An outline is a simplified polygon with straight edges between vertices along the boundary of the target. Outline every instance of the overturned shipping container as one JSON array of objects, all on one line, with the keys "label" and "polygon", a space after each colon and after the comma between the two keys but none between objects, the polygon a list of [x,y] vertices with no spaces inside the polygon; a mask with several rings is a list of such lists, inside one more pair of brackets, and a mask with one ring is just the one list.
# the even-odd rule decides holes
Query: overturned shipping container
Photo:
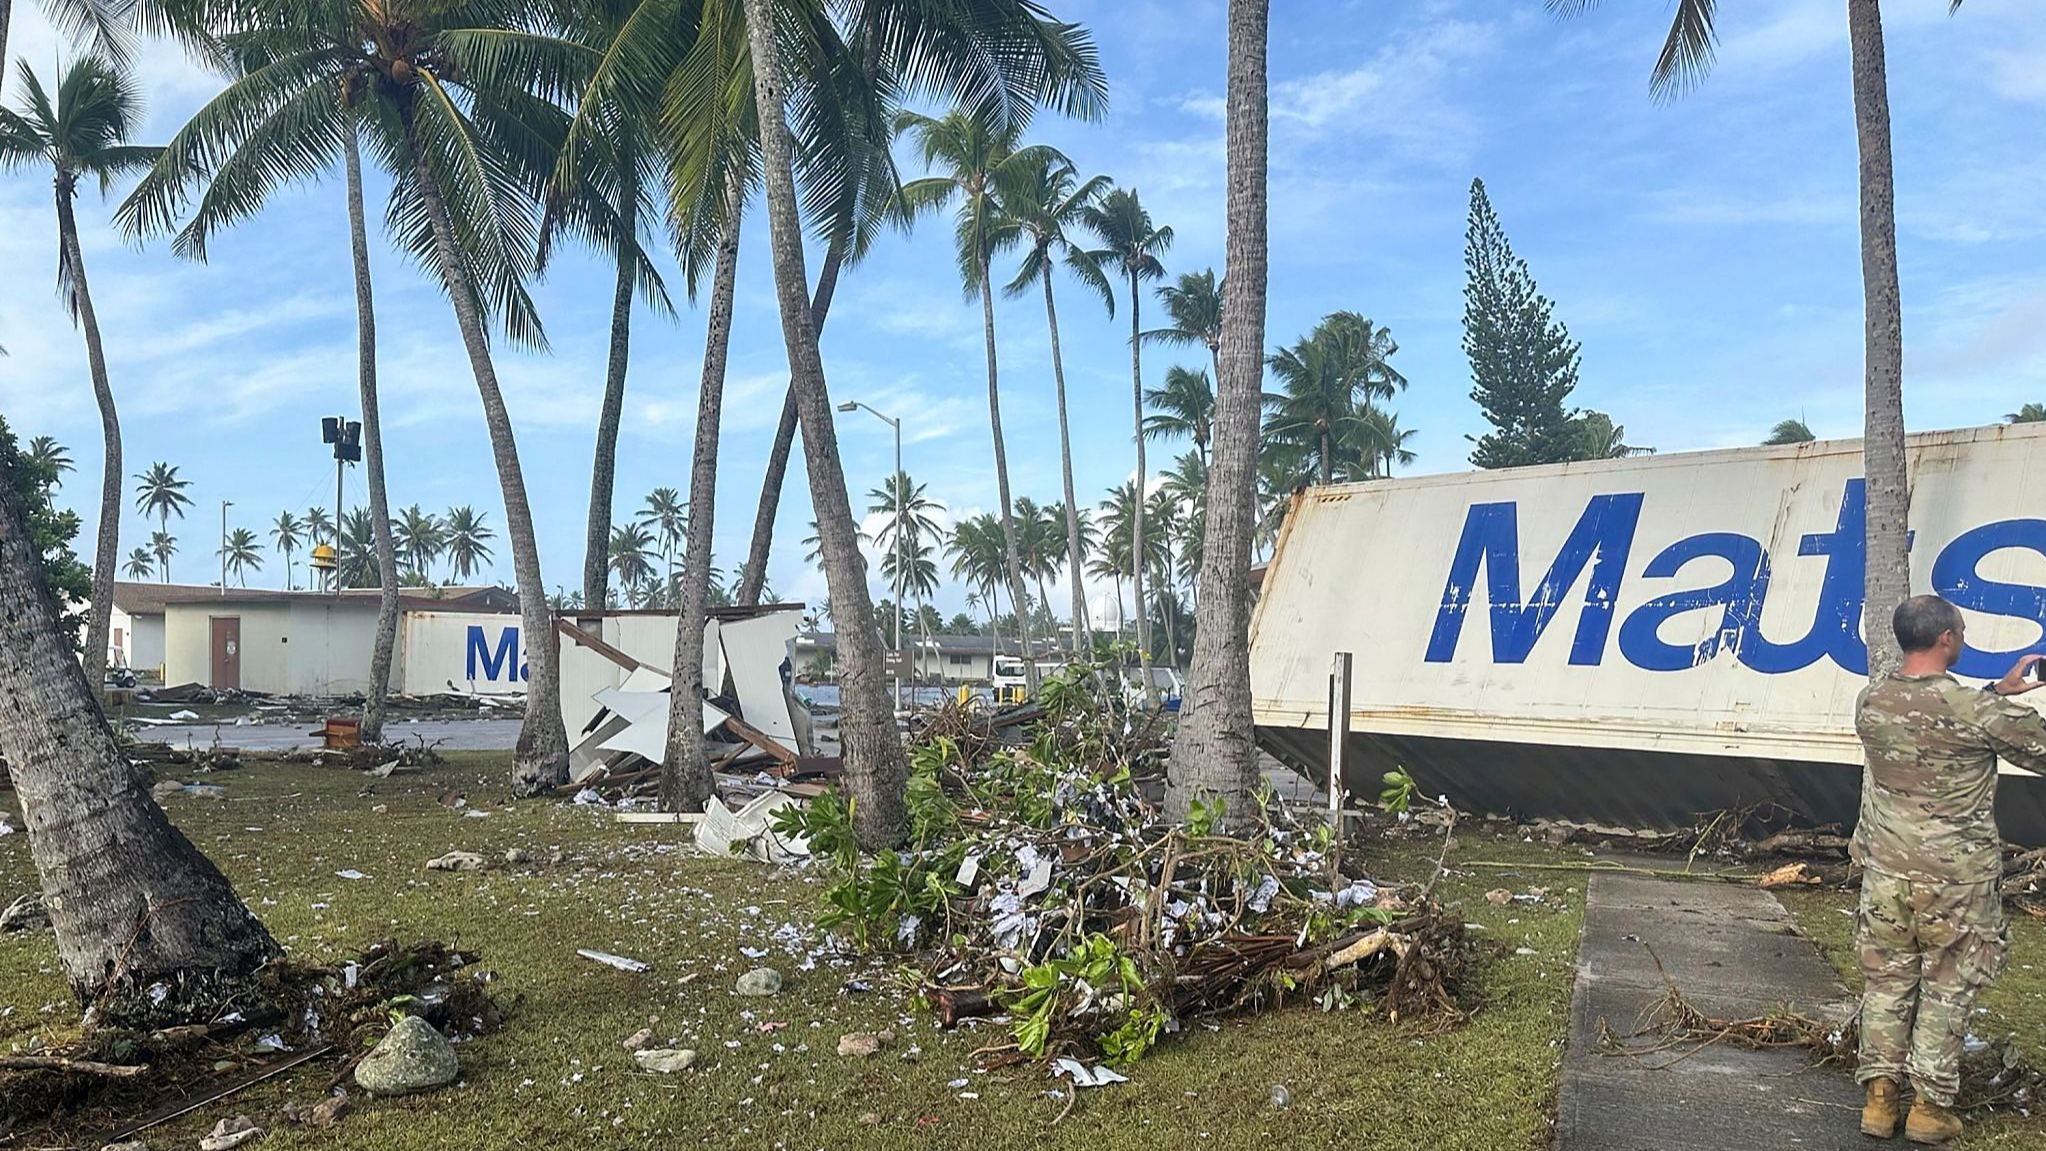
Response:
[{"label": "overturned shipping container", "polygon": [[[1465,809],[1640,827],[1681,827],[1700,813],[1771,801],[1816,822],[1853,823],[1862,762],[1851,716],[1868,664],[1861,629],[1865,509],[1860,442],[1845,440],[1436,476],[1310,489],[1296,498],[1264,580],[1252,630],[1252,689],[1261,745],[1317,781],[1327,774],[1329,670],[1333,652],[1355,654],[1346,785],[1353,794],[1376,794],[1378,773],[1399,764]],[[2046,633],[2046,424],[1919,434],[1909,438],[1913,588],[1943,593],[1967,613],[1969,650],[1956,672],[1966,683],[1997,679]],[[1998,805],[2007,837],[2046,843],[2046,780],[2006,765]]]}]

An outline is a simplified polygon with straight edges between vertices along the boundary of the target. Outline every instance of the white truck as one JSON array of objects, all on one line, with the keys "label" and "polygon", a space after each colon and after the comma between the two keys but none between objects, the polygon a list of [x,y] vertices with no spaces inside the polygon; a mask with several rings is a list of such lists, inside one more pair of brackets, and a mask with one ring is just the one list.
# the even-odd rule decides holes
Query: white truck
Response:
[{"label": "white truck", "polygon": [[[1312,488],[1296,497],[1265,575],[1252,627],[1251,682],[1260,743],[1281,760],[1315,778],[1326,778],[1330,658],[1345,650],[1355,656],[1346,785],[1353,794],[1375,794],[1379,772],[1399,764],[1464,808],[1635,827],[1681,827],[1699,813],[1771,801],[1816,822],[1853,823],[1862,763],[1851,712],[1867,670],[1861,623],[1865,505],[1859,440],[1710,451]],[[1970,648],[1956,672],[1966,683],[1994,679],[2043,642],[2046,612],[2046,425],[2011,425],[1909,436],[1913,590],[1943,593],[1967,614]],[[2046,843],[2046,780],[2006,765],[1998,811],[2007,837]]]}]

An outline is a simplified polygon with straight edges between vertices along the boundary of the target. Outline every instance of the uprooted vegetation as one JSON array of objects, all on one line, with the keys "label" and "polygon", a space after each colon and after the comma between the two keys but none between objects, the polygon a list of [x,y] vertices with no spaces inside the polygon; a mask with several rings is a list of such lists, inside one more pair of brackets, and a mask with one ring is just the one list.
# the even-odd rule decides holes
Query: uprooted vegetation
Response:
[{"label": "uprooted vegetation", "polygon": [[285,958],[262,969],[245,1009],[227,1013],[212,1022],[147,1031],[86,1024],[61,1039],[0,1056],[0,1140],[40,1146],[39,1134],[97,1128],[124,1136],[269,1075],[324,1057],[337,1064],[330,1085],[341,1083],[366,1053],[404,1016],[418,1016],[452,1039],[495,1033],[503,1024],[506,1007],[490,993],[495,976],[474,966],[479,957],[431,941],[404,946],[387,940],[344,962],[319,966]]},{"label": "uprooted vegetation", "polygon": [[1183,827],[1165,824],[1156,805],[1160,756],[1151,731],[1128,720],[1095,669],[1078,668],[1046,680],[1039,718],[1006,743],[966,717],[912,747],[907,850],[863,856],[853,842],[849,804],[835,792],[781,814],[779,831],[804,836],[832,873],[819,924],[840,931],[858,950],[906,955],[923,998],[946,1025],[968,1016],[1007,1015],[1010,1041],[983,1050],[983,1063],[1071,1057],[1125,1066],[1192,1021],[1311,1000],[1326,1010],[1356,1008],[1448,1026],[1465,1018],[1459,998],[1475,959],[1462,922],[1421,889],[1377,882],[1353,862],[1345,865],[1326,823],[1303,824],[1266,795],[1248,812],[1198,806]]}]

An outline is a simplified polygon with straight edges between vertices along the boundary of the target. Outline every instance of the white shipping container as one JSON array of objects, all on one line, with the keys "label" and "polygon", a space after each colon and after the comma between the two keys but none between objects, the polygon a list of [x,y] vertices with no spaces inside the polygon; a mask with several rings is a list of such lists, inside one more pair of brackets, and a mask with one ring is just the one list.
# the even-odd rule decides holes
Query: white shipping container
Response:
[{"label": "white shipping container", "polygon": [[[1329,665],[1334,652],[1354,653],[1350,790],[1375,795],[1378,773],[1397,763],[1467,807],[1635,825],[1682,825],[1698,812],[1771,800],[1820,822],[1853,822],[1861,761],[1851,714],[1867,668],[1861,629],[1864,511],[1860,441],[1845,440],[1425,477],[1311,489],[1296,498],[1263,584],[1252,627],[1251,684],[1261,743],[1313,776],[1326,775]],[[1967,614],[1969,650],[1956,673],[1967,683],[1999,678],[2046,628],[2046,425],[2015,425],[1910,436],[1913,590],[1946,594]],[[2046,839],[2040,779],[2007,767],[1999,808],[2008,835]]]}]

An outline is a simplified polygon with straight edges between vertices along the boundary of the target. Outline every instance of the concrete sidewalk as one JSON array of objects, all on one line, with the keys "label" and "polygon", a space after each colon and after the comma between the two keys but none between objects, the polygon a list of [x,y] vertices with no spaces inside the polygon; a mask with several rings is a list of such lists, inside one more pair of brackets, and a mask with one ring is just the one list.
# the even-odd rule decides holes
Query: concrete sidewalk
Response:
[{"label": "concrete sidewalk", "polygon": [[1665,985],[1643,943],[1653,946],[1670,978],[1693,1006],[1716,1018],[1752,1017],[1788,1003],[1805,1015],[1844,1020],[1854,1008],[1829,965],[1797,930],[1776,897],[1752,887],[1595,873],[1588,884],[1585,920],[1571,1009],[1570,1038],[1562,1067],[1556,1147],[1561,1151],[1664,1151],[1671,1148],[1736,1151],[1771,1148],[1867,1150],[1873,1144],[1858,1133],[1861,1092],[1846,1071],[1812,1069],[1802,1051],[1750,1051],[1718,1043],[1684,1057],[1690,1046],[1638,1057],[1602,1055],[1597,1041],[1601,1019],[1623,1036],[1665,995]]}]

